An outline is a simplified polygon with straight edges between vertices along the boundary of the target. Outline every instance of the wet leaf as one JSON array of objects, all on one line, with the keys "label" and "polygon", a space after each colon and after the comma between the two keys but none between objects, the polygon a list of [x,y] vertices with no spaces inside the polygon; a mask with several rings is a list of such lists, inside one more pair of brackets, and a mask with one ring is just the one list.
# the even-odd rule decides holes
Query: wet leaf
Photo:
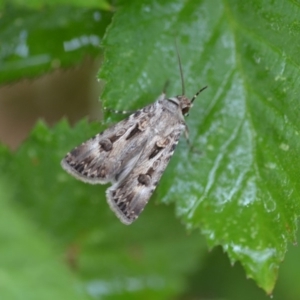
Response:
[{"label": "wet leaf", "polygon": [[135,109],[153,101],[160,93],[166,81],[170,81],[168,95],[182,94],[174,40],[177,39],[184,72],[187,96],[191,96],[203,86],[208,85],[208,89],[198,97],[187,121],[190,129],[190,139],[200,154],[191,152],[183,140],[163,178],[159,193],[165,203],[175,202],[177,213],[189,229],[200,228],[211,246],[222,245],[233,262],[239,260],[244,267],[248,277],[252,278],[269,293],[273,289],[278,272],[279,264],[283,259],[289,242],[296,243],[295,236],[299,211],[299,148],[299,121],[300,105],[298,100],[299,88],[298,80],[299,48],[299,26],[298,15],[299,7],[296,3],[252,0],[247,2],[230,0],[225,2],[216,1],[148,1],[122,2],[123,6],[115,16],[104,41],[105,49],[105,63],[99,76],[106,81],[106,87],[102,96],[108,106],[120,109]]}]

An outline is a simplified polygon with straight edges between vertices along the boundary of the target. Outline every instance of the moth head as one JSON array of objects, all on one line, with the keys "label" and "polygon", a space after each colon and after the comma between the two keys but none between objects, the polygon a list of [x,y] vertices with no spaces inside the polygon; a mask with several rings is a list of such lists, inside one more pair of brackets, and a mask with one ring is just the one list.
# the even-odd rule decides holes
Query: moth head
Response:
[{"label": "moth head", "polygon": [[193,106],[193,103],[194,101],[201,92],[207,88],[207,86],[204,86],[206,87],[200,89],[192,98],[193,99],[188,99],[186,96],[182,95],[170,98],[168,100],[173,103],[177,105],[182,113],[183,116],[187,116],[191,107]]},{"label": "moth head", "polygon": [[185,96],[177,96],[179,107],[181,111],[183,116],[188,116],[189,111],[190,109],[193,105],[192,101]]},{"label": "moth head", "polygon": [[192,99],[190,100],[184,96],[178,96],[179,100],[181,98],[180,102],[182,103],[181,106],[181,110],[183,115],[186,116],[188,115],[189,110],[192,106],[194,101],[200,93],[206,89],[208,87],[206,86],[202,88],[192,97]]},{"label": "moth head", "polygon": [[185,96],[175,96],[177,97],[172,97],[167,100],[174,104],[181,112],[185,117],[188,114],[189,110],[192,106],[192,102]]}]

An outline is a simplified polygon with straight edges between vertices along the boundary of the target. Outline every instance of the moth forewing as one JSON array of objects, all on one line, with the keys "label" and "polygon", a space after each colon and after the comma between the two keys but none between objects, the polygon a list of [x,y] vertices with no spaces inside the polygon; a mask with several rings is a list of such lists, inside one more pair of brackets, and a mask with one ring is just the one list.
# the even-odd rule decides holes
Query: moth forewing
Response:
[{"label": "moth forewing", "polygon": [[122,180],[115,183],[108,189],[106,194],[109,205],[119,218],[124,224],[130,224],[137,218],[144,208],[159,182],[162,175],[174,151],[177,144],[184,125],[179,122],[169,130],[165,125],[163,128],[165,118],[169,119],[170,113],[166,110],[161,119],[157,121],[156,125],[157,134],[154,129],[150,135],[152,139],[149,139],[148,143],[144,148],[135,166],[128,175]]},{"label": "moth forewing", "polygon": [[[64,158],[61,163],[62,167],[69,173],[78,179],[91,184],[103,184],[116,181],[116,177],[121,173],[125,166],[128,168],[130,161],[134,160],[141,150],[146,141],[147,136],[143,136],[145,140],[141,140],[138,144],[136,140],[126,139],[130,134],[134,136],[136,128],[136,123],[134,120],[135,113],[131,117],[120,122],[93,137],[72,150]],[[124,143],[127,144],[129,149],[123,149]],[[124,157],[120,158],[119,153],[122,152]]]}]

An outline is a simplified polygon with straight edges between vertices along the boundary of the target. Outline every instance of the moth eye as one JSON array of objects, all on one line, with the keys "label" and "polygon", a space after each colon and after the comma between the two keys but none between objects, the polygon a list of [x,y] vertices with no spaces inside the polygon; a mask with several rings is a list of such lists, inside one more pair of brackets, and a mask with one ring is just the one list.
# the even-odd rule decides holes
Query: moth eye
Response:
[{"label": "moth eye", "polygon": [[186,107],[182,109],[182,113],[184,116],[188,116],[189,115],[188,111],[189,113],[189,107]]}]

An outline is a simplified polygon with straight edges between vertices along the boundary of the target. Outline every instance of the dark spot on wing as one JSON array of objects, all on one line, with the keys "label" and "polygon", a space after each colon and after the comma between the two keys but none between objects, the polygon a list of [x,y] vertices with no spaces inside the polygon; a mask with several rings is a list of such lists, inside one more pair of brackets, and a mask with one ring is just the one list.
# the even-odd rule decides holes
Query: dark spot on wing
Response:
[{"label": "dark spot on wing", "polygon": [[125,202],[130,203],[131,203],[135,195],[135,193],[133,192],[127,196]]},{"label": "dark spot on wing", "polygon": [[154,172],[154,169],[151,167],[150,167],[146,174],[150,176],[151,177]]},{"label": "dark spot on wing", "polygon": [[175,149],[177,145],[175,142],[171,147],[170,150],[170,152],[173,152]]},{"label": "dark spot on wing", "polygon": [[79,155],[81,151],[79,148],[81,147],[77,147],[73,149],[70,153],[70,155],[75,156],[75,157]]},{"label": "dark spot on wing", "polygon": [[147,113],[151,111],[152,107],[152,105],[149,105],[143,108],[143,112]]},{"label": "dark spot on wing", "polygon": [[114,135],[109,138],[109,139],[111,142],[112,143],[113,143],[121,137],[121,135],[117,136],[119,135]]},{"label": "dark spot on wing", "polygon": [[138,182],[143,185],[148,186],[150,185],[151,181],[151,179],[149,175],[145,174],[140,174],[138,177]]},{"label": "dark spot on wing", "polygon": [[126,138],[126,140],[128,140],[134,136],[135,135],[141,132],[141,130],[139,128],[139,124],[136,124],[136,125],[128,135]]},{"label": "dark spot on wing", "polygon": [[119,203],[118,206],[121,211],[124,212],[126,211],[128,204],[128,202],[126,201]]},{"label": "dark spot on wing", "polygon": [[155,144],[153,150],[152,149],[150,156],[149,154],[149,159],[151,159],[157,155],[163,148],[164,147],[160,147],[156,145],[158,144]]},{"label": "dark spot on wing", "polygon": [[112,142],[108,139],[104,139],[100,141],[99,144],[102,149],[107,152],[110,151],[111,151],[112,147],[113,147]]},{"label": "dark spot on wing", "polygon": [[135,112],[133,116],[135,118],[136,118],[141,114],[141,110],[139,110]]},{"label": "dark spot on wing", "polygon": [[84,164],[82,163],[75,165],[74,168],[77,172],[82,173],[84,169]]}]

